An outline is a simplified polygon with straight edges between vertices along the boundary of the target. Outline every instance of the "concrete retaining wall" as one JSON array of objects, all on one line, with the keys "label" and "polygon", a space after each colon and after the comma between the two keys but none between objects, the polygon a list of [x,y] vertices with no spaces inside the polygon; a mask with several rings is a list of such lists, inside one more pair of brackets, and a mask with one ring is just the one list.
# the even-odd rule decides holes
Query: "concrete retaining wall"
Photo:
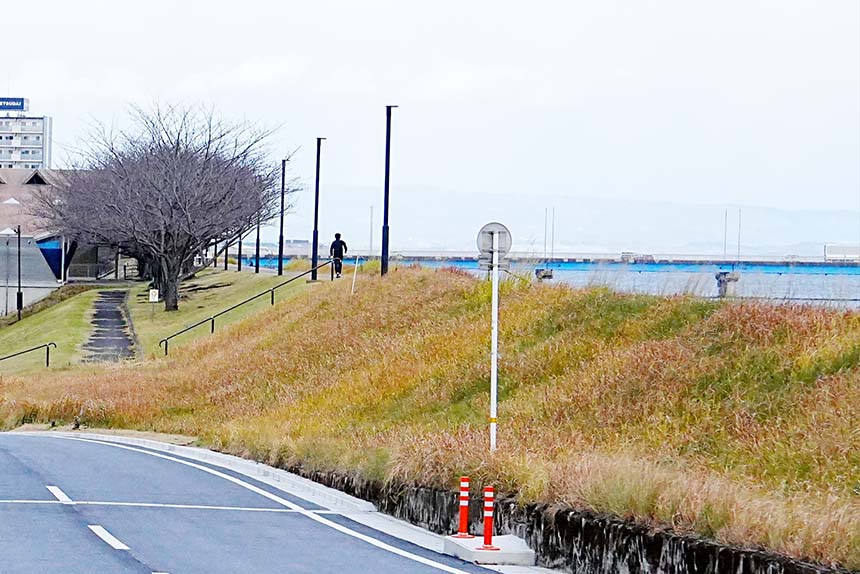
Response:
[{"label": "concrete retaining wall", "polygon": [[[816,574],[842,571],[804,563],[766,552],[724,547],[709,541],[664,531],[654,531],[644,526],[563,506],[536,504],[521,505],[511,498],[500,497],[496,504],[496,534],[513,534],[525,539],[536,554],[539,565],[578,574]],[[286,469],[291,472],[373,503],[379,510],[440,534],[454,533],[457,529],[457,493],[453,491],[405,485],[384,485],[352,475],[327,472],[309,472],[300,467]],[[470,506],[470,529],[475,535],[481,532],[481,500],[473,497]]]}]

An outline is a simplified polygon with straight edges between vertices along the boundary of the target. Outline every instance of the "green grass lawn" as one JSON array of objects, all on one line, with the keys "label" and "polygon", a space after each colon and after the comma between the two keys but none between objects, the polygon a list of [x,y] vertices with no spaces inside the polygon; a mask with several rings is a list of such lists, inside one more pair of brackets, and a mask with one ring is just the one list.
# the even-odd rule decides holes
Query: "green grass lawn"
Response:
[{"label": "green grass lawn", "polygon": [[[90,333],[89,313],[97,294],[97,290],[88,290],[32,315],[26,316],[18,323],[0,328],[0,357],[49,342],[56,342],[57,348],[51,350],[51,369],[61,368],[80,362],[82,356],[81,347]],[[0,374],[17,374],[37,369],[44,369],[45,352],[42,350],[0,362]]]},{"label": "green grass lawn", "polygon": [[[180,288],[179,311],[165,312],[162,303],[153,305],[148,302],[148,287],[144,285],[132,290],[129,297],[129,309],[139,345],[140,355],[144,357],[163,353],[163,349],[159,348],[159,341],[163,338],[287,280],[288,276],[279,277],[273,274],[216,270],[209,269],[197,274],[195,278],[183,282]],[[216,331],[253,313],[270,308],[270,297],[265,295],[216,319]],[[209,324],[204,324],[170,341],[171,349],[178,348],[192,340],[209,334]],[[276,291],[276,302],[280,301],[306,286],[304,278],[299,280]]]}]

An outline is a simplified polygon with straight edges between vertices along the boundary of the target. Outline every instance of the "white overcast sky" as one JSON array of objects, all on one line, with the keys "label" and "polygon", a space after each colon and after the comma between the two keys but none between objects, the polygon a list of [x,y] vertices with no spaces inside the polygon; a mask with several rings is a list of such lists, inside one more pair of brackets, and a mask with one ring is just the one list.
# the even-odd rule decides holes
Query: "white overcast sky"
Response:
[{"label": "white overcast sky", "polygon": [[[734,204],[857,211],[860,204],[860,3],[856,0],[603,0],[542,2],[410,1],[149,1],[145,2],[0,0],[4,54],[0,68],[0,93],[31,98],[31,111],[54,116],[55,158],[82,136],[89,121],[115,122],[129,105],[161,101],[211,105],[229,118],[245,118],[281,129],[272,141],[273,159],[300,145],[292,170],[312,191],[315,136],[324,136],[323,186],[342,194],[362,187],[379,210],[383,173],[385,104],[395,104],[391,190],[415,185],[456,193],[516,193],[543,224],[543,195],[706,204]],[[420,213],[422,201],[433,202],[432,194],[412,193],[401,208]],[[325,203],[333,210],[341,201],[330,191]],[[299,198],[299,212],[307,210],[309,192]]]}]

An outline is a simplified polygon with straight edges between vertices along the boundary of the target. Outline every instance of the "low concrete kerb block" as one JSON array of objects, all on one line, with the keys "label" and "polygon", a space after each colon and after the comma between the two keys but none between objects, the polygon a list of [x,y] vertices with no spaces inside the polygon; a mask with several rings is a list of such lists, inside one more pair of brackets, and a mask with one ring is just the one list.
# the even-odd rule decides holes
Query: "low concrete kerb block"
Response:
[{"label": "low concrete kerb block", "polygon": [[443,553],[479,564],[500,565],[535,566],[535,552],[529,548],[524,540],[512,535],[493,536],[493,545],[500,549],[493,551],[479,549],[483,545],[483,540],[480,536],[472,539],[465,539],[448,536],[444,538]]}]

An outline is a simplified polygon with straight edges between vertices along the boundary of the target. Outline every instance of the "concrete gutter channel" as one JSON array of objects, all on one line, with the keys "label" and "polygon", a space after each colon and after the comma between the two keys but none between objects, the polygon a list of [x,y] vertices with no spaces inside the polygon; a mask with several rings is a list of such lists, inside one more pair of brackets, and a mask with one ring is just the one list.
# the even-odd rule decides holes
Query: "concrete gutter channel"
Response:
[{"label": "concrete gutter channel", "polygon": [[[495,507],[495,532],[499,535],[513,535],[524,540],[535,553],[538,567],[489,566],[506,574],[549,572],[546,568],[579,574],[626,574],[643,573],[666,574],[808,574],[845,573],[849,571],[807,563],[764,551],[728,547],[703,539],[653,529],[645,526],[560,505],[536,504],[521,505],[512,497],[498,497]],[[351,475],[332,472],[307,471],[299,467],[283,470],[241,458],[200,448],[174,445],[145,439],[86,433],[49,432],[56,435],[95,439],[145,447],[225,467],[345,515],[357,522],[437,552],[442,552],[444,536],[457,531],[458,492],[410,485],[383,484]],[[482,499],[473,495],[470,504],[470,531],[478,536],[482,528]]]}]

